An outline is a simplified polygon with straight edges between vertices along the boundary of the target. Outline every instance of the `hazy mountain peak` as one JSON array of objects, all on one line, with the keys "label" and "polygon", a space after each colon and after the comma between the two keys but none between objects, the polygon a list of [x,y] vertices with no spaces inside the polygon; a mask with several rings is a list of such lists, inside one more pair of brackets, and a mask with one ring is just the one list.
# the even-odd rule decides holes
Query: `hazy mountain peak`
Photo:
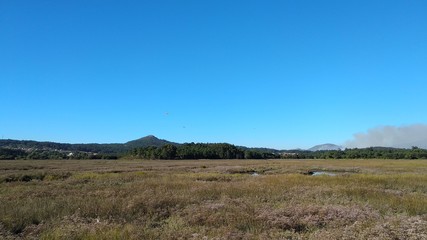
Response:
[{"label": "hazy mountain peak", "polygon": [[328,143],[324,144],[322,144],[314,146],[313,147],[308,149],[310,151],[319,151],[336,150],[340,150],[341,148],[342,147],[334,144]]}]

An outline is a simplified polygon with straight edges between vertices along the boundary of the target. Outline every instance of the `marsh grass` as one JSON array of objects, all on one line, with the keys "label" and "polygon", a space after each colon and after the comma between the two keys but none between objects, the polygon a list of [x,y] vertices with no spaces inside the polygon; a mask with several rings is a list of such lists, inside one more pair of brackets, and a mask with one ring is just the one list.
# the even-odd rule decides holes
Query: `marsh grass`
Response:
[{"label": "marsh grass", "polygon": [[[0,161],[0,238],[11,239],[216,239],[425,239],[427,230],[427,160],[303,160],[215,161],[211,160],[195,161],[127,161]],[[301,174],[311,170],[333,171],[337,176],[312,176]],[[255,177],[250,174],[255,172],[261,174]]]}]

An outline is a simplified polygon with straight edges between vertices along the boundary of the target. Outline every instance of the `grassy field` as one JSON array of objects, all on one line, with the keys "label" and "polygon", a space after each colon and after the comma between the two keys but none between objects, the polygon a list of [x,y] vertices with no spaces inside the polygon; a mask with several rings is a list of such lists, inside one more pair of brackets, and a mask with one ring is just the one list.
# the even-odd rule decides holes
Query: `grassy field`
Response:
[{"label": "grassy field", "polygon": [[[58,161],[0,161],[0,239],[427,239],[427,160],[220,160],[166,161],[134,161],[130,160],[106,161],[85,160],[77,161],[62,160]],[[309,176],[308,171],[327,171],[337,175]]]}]

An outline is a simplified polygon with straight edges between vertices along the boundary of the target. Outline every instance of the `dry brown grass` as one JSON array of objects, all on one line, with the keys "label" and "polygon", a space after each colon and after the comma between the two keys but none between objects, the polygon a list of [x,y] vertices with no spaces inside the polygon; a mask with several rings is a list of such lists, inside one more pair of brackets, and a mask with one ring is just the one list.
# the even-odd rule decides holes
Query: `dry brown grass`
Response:
[{"label": "dry brown grass", "polygon": [[[0,239],[305,239],[427,239],[427,160],[249,160],[157,161],[63,161],[0,161]],[[314,170],[333,171],[337,176],[311,176],[302,174]],[[251,176],[255,171],[259,176]]]}]

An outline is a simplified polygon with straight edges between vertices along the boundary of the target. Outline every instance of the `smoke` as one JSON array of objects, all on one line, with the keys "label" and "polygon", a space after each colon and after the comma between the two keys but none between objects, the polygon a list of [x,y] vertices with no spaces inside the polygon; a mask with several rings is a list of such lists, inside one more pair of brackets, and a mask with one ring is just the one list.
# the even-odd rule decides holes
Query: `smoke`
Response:
[{"label": "smoke", "polygon": [[427,124],[412,124],[414,125],[399,126],[401,127],[391,126],[384,126],[371,129],[368,130],[367,133],[358,133],[354,134],[353,139],[346,142],[344,145],[347,148],[363,148],[377,146],[387,147],[404,148],[410,148],[413,146],[418,146],[416,147],[427,149]]}]

